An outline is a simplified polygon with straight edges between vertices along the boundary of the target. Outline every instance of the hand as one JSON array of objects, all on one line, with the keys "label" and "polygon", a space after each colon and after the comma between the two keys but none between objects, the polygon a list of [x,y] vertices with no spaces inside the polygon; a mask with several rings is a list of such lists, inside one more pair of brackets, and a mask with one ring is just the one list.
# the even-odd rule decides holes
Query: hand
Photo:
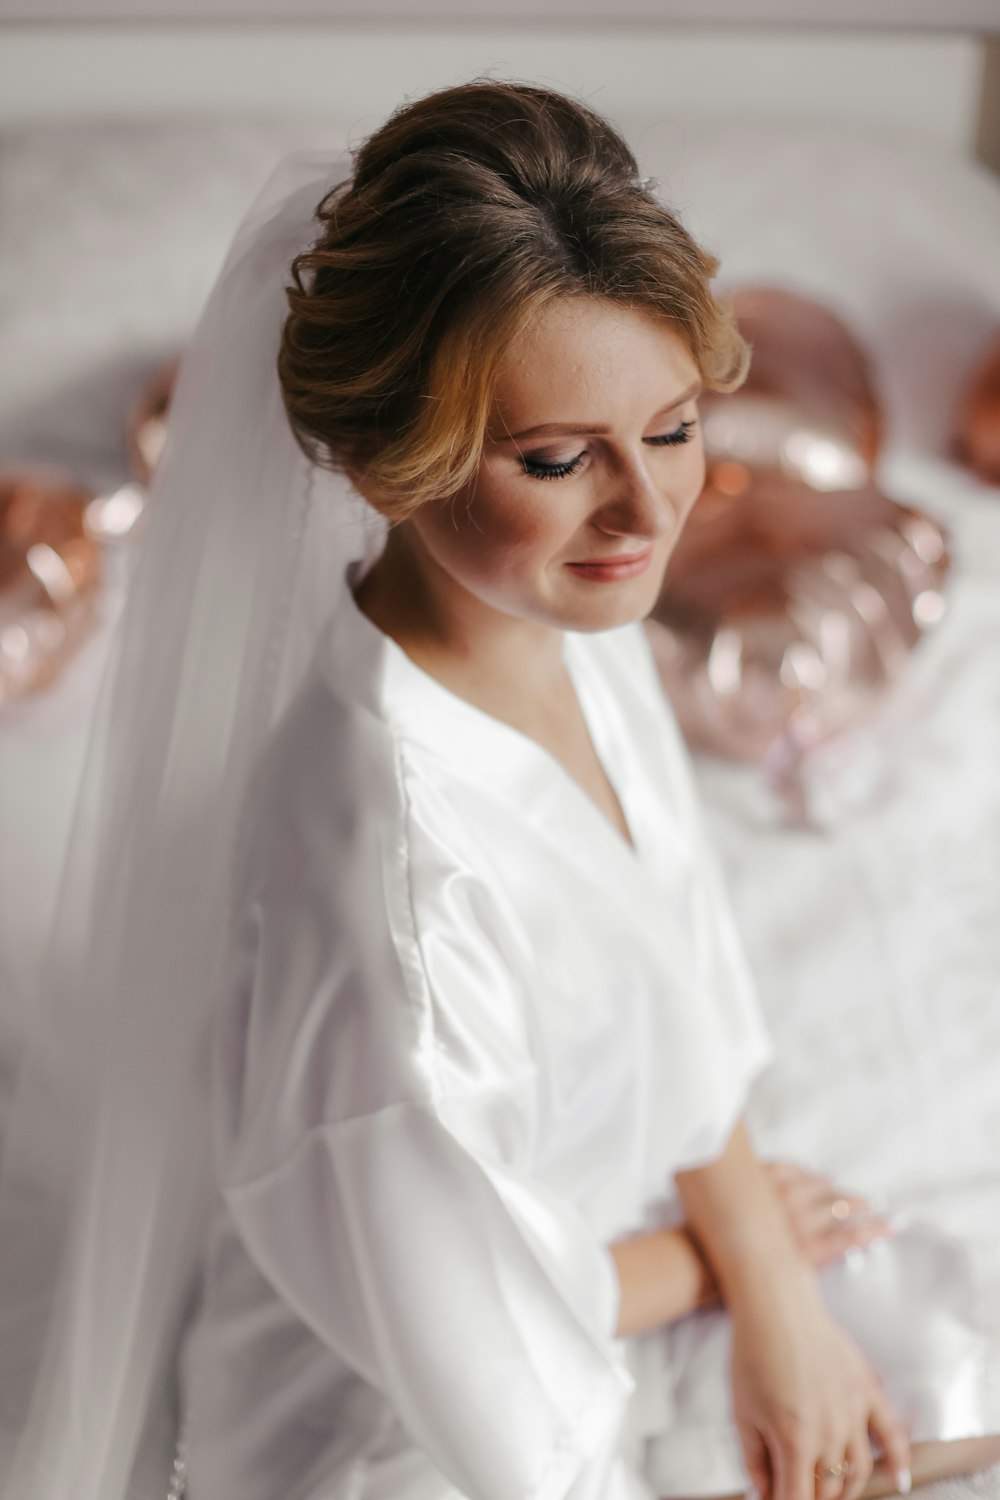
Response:
[{"label": "hand", "polygon": [[[889,1405],[877,1377],[850,1336],[830,1318],[818,1297],[784,1293],[778,1286],[768,1305],[731,1306],[732,1330],[731,1371],[735,1419],[748,1472],[761,1500],[858,1500],[873,1470],[870,1433],[882,1447],[885,1466],[903,1494],[909,1489],[910,1448],[907,1433]],[[846,1461],[850,1468],[844,1477],[824,1477],[820,1471]]]},{"label": "hand", "polygon": [[[778,1161],[763,1161],[761,1165],[781,1201],[797,1244],[810,1266],[818,1268],[839,1258],[852,1248],[865,1245],[894,1233],[892,1221],[862,1196],[842,1191],[830,1178],[807,1170],[793,1163]],[[835,1205],[838,1213],[830,1212]]]}]

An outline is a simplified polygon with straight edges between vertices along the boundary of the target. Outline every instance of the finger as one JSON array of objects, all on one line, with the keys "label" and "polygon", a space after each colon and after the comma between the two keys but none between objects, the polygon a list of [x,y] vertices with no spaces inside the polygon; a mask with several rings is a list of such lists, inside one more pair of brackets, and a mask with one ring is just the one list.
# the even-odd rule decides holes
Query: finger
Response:
[{"label": "finger", "polygon": [[814,1500],[815,1490],[815,1444],[807,1441],[804,1434],[793,1433],[782,1436],[771,1449],[771,1461],[774,1478],[775,1500]]},{"label": "finger", "polygon": [[904,1426],[890,1405],[881,1387],[877,1387],[873,1399],[868,1421],[869,1428],[881,1446],[884,1454],[884,1467],[892,1475],[900,1493],[907,1494],[912,1486],[910,1441]]},{"label": "finger", "polygon": [[789,1182],[797,1178],[807,1178],[812,1174],[804,1167],[800,1167],[798,1161],[761,1161],[760,1166],[774,1178],[779,1178]]},{"label": "finger", "polygon": [[873,1457],[867,1432],[859,1432],[848,1444],[845,1451],[845,1457],[849,1466],[849,1472],[845,1482],[842,1500],[859,1500],[870,1478],[873,1467]]},{"label": "finger", "polygon": [[833,1230],[807,1234],[802,1243],[813,1265],[823,1265],[840,1258],[850,1250],[866,1246],[889,1236],[893,1232],[888,1224],[878,1221],[868,1221],[856,1224],[847,1224]]},{"label": "finger", "polygon": [[826,1200],[827,1210],[834,1219],[847,1217],[849,1215],[860,1215],[876,1212],[868,1198],[861,1194],[841,1191],[834,1183],[830,1196]]},{"label": "finger", "polygon": [[782,1161],[769,1161],[761,1163],[768,1178],[775,1187],[783,1191],[802,1177],[801,1169],[793,1163]]},{"label": "finger", "polygon": [[835,1225],[854,1218],[866,1218],[878,1213],[867,1198],[860,1194],[843,1192],[828,1179],[811,1178],[793,1179],[778,1185],[778,1192],[787,1208],[797,1218],[818,1226],[825,1224]]},{"label": "finger", "polygon": [[803,1188],[803,1202],[836,1221],[844,1219],[850,1215],[872,1213],[873,1209],[870,1200],[861,1194],[844,1192],[833,1183],[827,1182],[814,1182]]},{"label": "finger", "polygon": [[767,1448],[760,1434],[755,1431],[745,1432],[741,1429],[740,1434],[744,1461],[749,1481],[755,1495],[761,1500],[774,1500],[772,1475]]},{"label": "finger", "polygon": [[839,1190],[833,1180],[827,1176],[807,1169],[792,1163],[776,1163],[771,1174],[773,1181],[782,1186],[785,1191],[808,1197],[816,1197],[823,1194],[836,1195]]},{"label": "finger", "polygon": [[[831,1448],[826,1454],[818,1459],[815,1469],[815,1490],[816,1500],[840,1500],[844,1489],[847,1477],[842,1467],[847,1461],[842,1447],[835,1449]],[[831,1473],[826,1470],[836,1471]]]}]

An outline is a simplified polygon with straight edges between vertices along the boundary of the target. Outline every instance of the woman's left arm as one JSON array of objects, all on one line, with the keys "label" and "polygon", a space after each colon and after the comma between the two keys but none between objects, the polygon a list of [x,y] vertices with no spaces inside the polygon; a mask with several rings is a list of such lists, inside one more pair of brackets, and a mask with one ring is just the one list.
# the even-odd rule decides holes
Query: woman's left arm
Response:
[{"label": "woman's left arm", "polygon": [[[826,1311],[814,1272],[797,1244],[775,1188],[753,1150],[742,1123],[735,1128],[722,1154],[709,1164],[675,1176],[689,1228],[714,1273],[732,1321],[732,1370],[734,1413],[748,1470],[761,1500],[857,1500],[873,1469],[869,1428],[884,1449],[886,1467],[905,1493],[910,1460],[908,1437],[860,1350]],[[847,1477],[816,1478],[820,1471],[846,1460],[851,1467]]]}]

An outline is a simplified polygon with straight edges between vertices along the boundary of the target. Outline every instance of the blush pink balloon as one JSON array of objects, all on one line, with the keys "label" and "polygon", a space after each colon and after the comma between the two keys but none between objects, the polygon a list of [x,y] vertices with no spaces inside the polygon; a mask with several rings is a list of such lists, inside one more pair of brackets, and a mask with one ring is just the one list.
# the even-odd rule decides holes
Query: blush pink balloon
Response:
[{"label": "blush pink balloon", "polygon": [[753,345],[753,361],[746,385],[728,397],[707,393],[699,402],[707,460],[706,484],[670,561],[659,600],[646,624],[662,680],[690,744],[726,757],[794,770],[798,757],[871,711],[902,671],[919,637],[943,614],[948,555],[946,532],[931,518],[882,494],[872,480],[882,436],[882,422],[867,357],[837,316],[797,295],[772,288],[745,288],[733,295],[740,328]]},{"label": "blush pink balloon", "polygon": [[86,520],[93,493],[71,479],[43,471],[0,474],[0,707],[34,694],[53,681],[93,627],[102,575],[101,545],[88,533]]}]

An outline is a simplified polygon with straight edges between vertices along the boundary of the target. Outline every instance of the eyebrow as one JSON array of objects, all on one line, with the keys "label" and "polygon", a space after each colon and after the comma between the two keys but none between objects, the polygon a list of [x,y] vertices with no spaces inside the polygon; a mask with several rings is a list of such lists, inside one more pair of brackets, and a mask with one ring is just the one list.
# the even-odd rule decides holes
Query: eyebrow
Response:
[{"label": "eyebrow", "polygon": [[[605,434],[611,430],[606,425],[598,424],[563,423],[544,423],[498,439],[495,441],[506,443],[538,435],[590,435]],[[688,387],[671,402],[654,414],[654,418],[663,416],[702,392],[704,388],[703,382],[699,380]]]}]

